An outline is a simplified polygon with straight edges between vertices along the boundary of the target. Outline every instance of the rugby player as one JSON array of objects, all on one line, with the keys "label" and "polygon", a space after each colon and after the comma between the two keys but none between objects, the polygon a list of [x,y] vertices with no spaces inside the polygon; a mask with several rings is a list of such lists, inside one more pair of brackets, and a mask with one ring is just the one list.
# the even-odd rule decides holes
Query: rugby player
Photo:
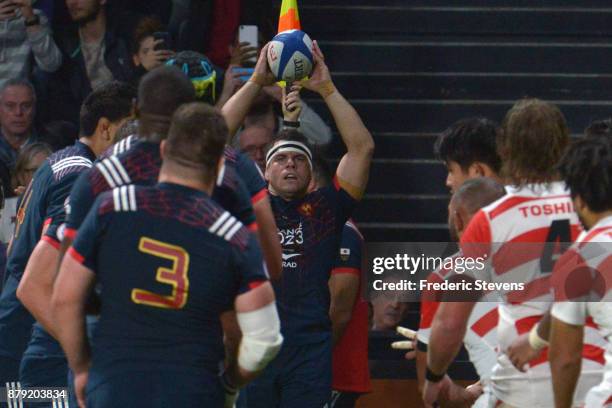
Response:
[{"label": "rugby player", "polygon": [[301,83],[304,87],[321,95],[333,116],[347,151],[340,161],[332,185],[307,193],[312,173],[312,153],[304,137],[296,131],[283,131],[267,152],[265,177],[268,181],[272,205],[283,249],[283,272],[281,280],[273,283],[278,302],[282,333],[286,341],[279,355],[256,381],[247,388],[248,408],[267,407],[311,407],[324,406],[331,394],[332,370],[332,335],[329,314],[329,279],[337,254],[343,228],[366,186],[374,143],[370,134],[353,108],[335,87],[316,41],[313,50],[315,65],[310,79]]},{"label": "rugby player", "polygon": [[552,308],[552,318],[549,354],[556,408],[571,407],[581,369],[580,351],[584,346],[585,332],[596,326],[606,340],[605,367],[602,381],[588,391],[585,400],[585,408],[609,406],[612,402],[612,347],[610,340],[612,333],[612,308],[610,286],[612,279],[612,181],[612,144],[608,134],[602,137],[578,141],[573,145],[560,164],[560,174],[570,190],[574,205],[581,221],[586,230],[556,264],[552,278],[556,301]]},{"label": "rugby player", "polygon": [[[491,265],[478,277],[488,282],[525,282],[525,291],[505,293],[503,301],[499,306],[498,342],[500,351],[505,352],[520,335],[527,337],[531,329],[537,333],[538,323],[549,307],[552,299],[548,280],[554,261],[554,251],[547,251],[544,242],[572,242],[582,230],[563,182],[559,182],[555,167],[569,143],[569,132],[564,117],[557,107],[536,99],[526,99],[518,102],[508,111],[499,134],[498,147],[502,161],[502,175],[508,180],[507,195],[482,209],[474,216],[461,238],[461,248],[465,257],[486,257]],[[431,407],[448,385],[446,370],[454,358],[465,335],[466,327],[475,302],[449,303],[442,302],[434,318],[428,351],[428,363],[423,394],[426,406]],[[493,395],[498,406],[522,407],[527,406],[553,406],[553,397],[550,368],[543,353],[531,360],[525,372],[518,370],[503,352],[499,357],[491,377]],[[598,381],[598,376],[583,376],[584,383]],[[586,353],[584,360],[586,364],[598,364]],[[578,400],[585,395],[578,393]]]},{"label": "rugby player", "polygon": [[[51,155],[35,174],[22,199],[17,218],[15,235],[10,249],[7,268],[7,280],[0,298],[0,384],[21,378],[22,386],[66,384],[66,364],[56,357],[62,354],[60,349],[50,354],[47,360],[39,361],[42,365],[40,370],[31,368],[37,360],[39,347],[44,347],[48,342],[47,336],[40,336],[37,324],[28,352],[22,362],[22,355],[30,338],[34,320],[22,304],[28,291],[27,286],[21,285],[28,260],[39,240],[48,231],[55,231],[65,220],[64,206],[71,188],[80,173],[90,168],[97,155],[101,154],[112,142],[116,131],[132,112],[133,87],[113,81],[92,93],[85,99],[80,112],[81,127],[79,140],[73,145]],[[57,379],[56,373],[63,373],[63,378]],[[32,311],[28,302],[23,303]]]},{"label": "rugby player", "polygon": [[[498,320],[496,296],[492,296],[486,301],[478,302],[471,313],[463,343],[478,374],[484,391],[473,406],[488,407],[488,398],[490,394],[488,383],[496,358],[497,335],[496,331]],[[458,241],[467,227],[471,219],[478,210],[503,196],[505,192],[503,186],[490,178],[479,177],[467,180],[456,190],[449,205],[449,230],[454,241]],[[416,353],[417,375],[420,390],[424,387],[427,362],[427,351],[431,329],[431,324],[440,304],[441,294],[434,291],[422,293],[420,322],[417,334],[417,348]],[[442,282],[453,274],[452,270],[441,268],[429,274],[428,282]],[[464,398],[469,400],[472,396],[465,393],[456,392]],[[458,253],[453,257],[459,257]]]},{"label": "rugby player", "polygon": [[[259,372],[276,355],[282,343],[273,290],[267,279],[259,246],[254,235],[210,198],[222,160],[227,134],[225,120],[212,106],[197,102],[181,106],[174,115],[167,140],[160,143],[162,160],[158,184],[152,187],[122,186],[100,195],[85,220],[61,267],[54,289],[52,307],[57,326],[63,328],[56,333],[74,373],[76,392],[80,405],[91,407],[135,407],[166,406],[189,407],[222,407],[225,400],[224,389],[232,393]],[[223,334],[220,315],[231,308],[236,310],[238,323],[243,335],[238,355],[218,379],[218,364],[224,360]],[[93,347],[91,351],[85,330],[85,304],[95,282],[101,283],[101,310],[99,323],[92,340]]]}]

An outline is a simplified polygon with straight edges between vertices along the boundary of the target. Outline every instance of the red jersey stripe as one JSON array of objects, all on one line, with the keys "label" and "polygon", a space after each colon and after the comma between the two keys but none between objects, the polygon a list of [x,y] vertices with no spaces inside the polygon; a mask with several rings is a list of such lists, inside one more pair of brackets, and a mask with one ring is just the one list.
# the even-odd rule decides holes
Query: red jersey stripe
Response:
[{"label": "red jersey stripe", "polygon": [[48,243],[57,250],[61,249],[60,248],[60,244],[59,241],[56,240],[49,236],[45,235],[43,236],[42,236],[41,240],[46,242]]},{"label": "red jersey stripe", "polygon": [[68,254],[75,260],[79,263],[82,264],[83,264],[84,260],[84,256],[83,256],[80,254],[71,246],[68,250]]}]

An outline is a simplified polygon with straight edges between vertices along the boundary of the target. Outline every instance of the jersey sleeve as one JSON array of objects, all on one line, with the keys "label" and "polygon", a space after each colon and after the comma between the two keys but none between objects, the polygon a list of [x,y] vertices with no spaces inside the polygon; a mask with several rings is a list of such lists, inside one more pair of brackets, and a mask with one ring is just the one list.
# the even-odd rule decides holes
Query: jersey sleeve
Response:
[{"label": "jersey sleeve", "polygon": [[88,268],[95,272],[97,261],[97,243],[101,240],[102,232],[102,225],[107,222],[108,218],[112,213],[106,214],[100,218],[98,209],[104,196],[99,196],[94,205],[88,213],[79,229],[79,233],[76,237],[72,245],[68,251],[69,255]]},{"label": "jersey sleeve", "polygon": [[479,210],[475,216],[471,220],[462,236],[460,241],[461,255],[467,258],[476,259],[480,258],[486,260],[485,264],[486,268],[476,268],[465,271],[465,274],[475,279],[483,279],[489,282],[490,274],[490,259],[492,244],[491,226],[487,215],[483,210]]},{"label": "jersey sleeve", "polygon": [[238,293],[243,294],[255,288],[268,280],[268,275],[265,269],[264,263],[261,251],[256,239],[255,234],[248,233],[248,241],[246,247],[242,248],[235,246],[232,248],[234,260],[235,270],[238,280]]},{"label": "jersey sleeve", "polygon": [[254,205],[262,199],[267,196],[267,186],[263,175],[257,166],[256,163],[245,154],[237,150],[237,155],[236,168],[239,176],[244,183],[248,191],[252,204]]},{"label": "jersey sleeve", "polygon": [[58,231],[60,230],[60,226],[64,224],[66,220],[66,216],[69,200],[69,196],[72,188],[75,182],[79,177],[79,173],[71,173],[54,183],[50,191],[49,200],[45,220],[45,224],[47,227],[44,239],[48,241],[59,245],[61,239],[58,235]]},{"label": "jersey sleeve", "polygon": [[348,273],[360,275],[362,256],[362,240],[360,235],[351,227],[345,224],[342,235],[341,243],[334,266],[331,273],[333,274],[340,273]]},{"label": "jersey sleeve", "polygon": [[[417,333],[417,340],[425,345],[428,345],[431,331],[431,326],[436,313],[440,304],[438,297],[439,293],[436,291],[427,289],[422,292],[421,297],[420,319],[419,324],[419,329]],[[437,274],[433,273],[428,276],[427,283],[441,283],[442,279]]]},{"label": "jersey sleeve", "polygon": [[329,200],[334,209],[336,225],[339,231],[351,216],[356,206],[358,201],[354,198],[344,189],[340,185],[337,180],[337,177],[334,177],[332,185],[331,185],[320,190]]},{"label": "jersey sleeve", "polygon": [[76,234],[76,232],[84,221],[96,198],[91,181],[94,173],[98,171],[96,166],[82,173],[74,184],[70,193],[68,201],[66,221],[65,235],[73,239]]},{"label": "jersey sleeve", "polygon": [[571,302],[558,302],[554,303],[551,313],[555,318],[564,322],[565,323],[573,325],[584,325],[586,321],[587,315],[587,302]]},{"label": "jersey sleeve", "polygon": [[255,216],[249,193],[245,185],[240,178],[236,175],[234,170],[230,167],[226,166],[224,180],[220,185],[216,185],[214,189],[212,198],[223,208],[228,211],[250,230],[255,224]]}]

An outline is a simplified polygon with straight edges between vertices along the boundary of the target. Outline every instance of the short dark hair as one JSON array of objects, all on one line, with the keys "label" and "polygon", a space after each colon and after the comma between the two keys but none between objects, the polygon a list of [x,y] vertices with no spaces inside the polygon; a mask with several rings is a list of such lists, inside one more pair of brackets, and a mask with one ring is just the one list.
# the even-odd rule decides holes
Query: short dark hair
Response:
[{"label": "short dark hair", "polygon": [[151,16],[143,16],[137,23],[133,31],[132,36],[132,54],[137,54],[140,48],[141,43],[148,37],[152,36],[156,32],[162,31],[164,28],[161,22],[157,17]]},{"label": "short dark hair", "polygon": [[216,174],[216,168],[224,151],[228,133],[228,128],[224,118],[217,109],[207,104],[199,102],[193,102],[181,106],[174,113],[169,131],[165,152],[165,158],[182,166],[194,168],[203,170],[206,179]]},{"label": "short dark hair", "polygon": [[569,189],[572,197],[580,196],[592,212],[602,212],[612,209],[612,140],[608,138],[585,138],[574,142],[570,147],[560,162],[558,167],[559,173]]},{"label": "short dark hair", "polygon": [[100,119],[105,118],[112,122],[116,122],[131,115],[135,95],[135,91],[134,87],[126,83],[116,81],[112,81],[99,87],[88,95],[82,104],[80,112],[80,135],[88,137],[93,135]]},{"label": "short dark hair", "polygon": [[190,80],[177,67],[171,66],[161,66],[150,71],[141,79],[138,90],[139,134],[146,137],[151,132],[158,132],[163,133],[159,136],[165,137],[170,125],[170,119],[179,106],[183,104],[195,101],[195,90]]},{"label": "short dark hair", "polygon": [[439,159],[447,163],[451,161],[457,162],[464,172],[475,162],[481,162],[488,165],[496,173],[500,171],[501,165],[501,160],[497,152],[496,143],[496,136],[497,124],[491,120],[481,117],[460,119],[443,132],[439,136],[435,144],[435,153]]},{"label": "short dark hair", "polygon": [[530,183],[547,183],[553,181],[557,175],[556,166],[564,153],[570,141],[569,130],[564,116],[556,105],[537,99],[521,99],[506,113],[501,130],[498,134],[498,150],[503,164],[502,173],[515,185],[524,185]]},{"label": "short dark hair", "polygon": [[584,132],[586,137],[603,137],[612,138],[612,117],[607,119],[594,121],[586,128]]}]

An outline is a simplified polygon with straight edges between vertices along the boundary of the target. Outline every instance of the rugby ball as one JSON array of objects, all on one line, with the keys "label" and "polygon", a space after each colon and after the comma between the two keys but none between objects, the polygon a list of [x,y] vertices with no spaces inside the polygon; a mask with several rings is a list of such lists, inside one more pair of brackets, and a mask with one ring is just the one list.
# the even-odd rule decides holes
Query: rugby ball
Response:
[{"label": "rugby ball", "polygon": [[267,57],[268,63],[272,72],[278,81],[285,81],[289,83],[300,80],[306,77],[311,73],[313,65],[313,57],[312,53],[313,47],[312,41],[308,35],[302,31],[293,29],[281,32],[272,39],[267,51]]}]

